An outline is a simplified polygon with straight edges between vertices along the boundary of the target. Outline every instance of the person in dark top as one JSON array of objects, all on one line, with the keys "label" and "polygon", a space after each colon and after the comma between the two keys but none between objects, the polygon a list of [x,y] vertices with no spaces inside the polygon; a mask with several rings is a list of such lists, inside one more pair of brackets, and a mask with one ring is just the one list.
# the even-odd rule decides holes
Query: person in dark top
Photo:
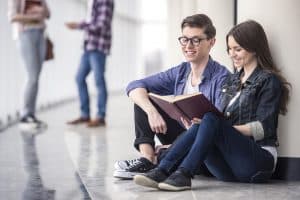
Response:
[{"label": "person in dark top", "polygon": [[[221,108],[224,114],[224,118],[219,117],[212,113],[205,114],[199,124],[194,124],[177,140],[174,143],[165,157],[156,168],[143,175],[136,175],[134,178],[135,183],[144,186],[176,191],[181,190],[191,189],[191,179],[200,164],[204,163],[211,173],[218,179],[224,181],[233,181],[254,183],[265,182],[269,179],[274,171],[277,160],[277,155],[276,146],[278,145],[277,138],[278,114],[286,114],[289,95],[290,83],[288,83],[274,63],[269,48],[267,38],[262,26],[253,20],[249,20],[239,24],[231,29],[226,37],[227,47],[227,51],[233,62],[234,67],[238,70],[226,79],[221,91]],[[184,122],[187,127],[188,123]]]}]

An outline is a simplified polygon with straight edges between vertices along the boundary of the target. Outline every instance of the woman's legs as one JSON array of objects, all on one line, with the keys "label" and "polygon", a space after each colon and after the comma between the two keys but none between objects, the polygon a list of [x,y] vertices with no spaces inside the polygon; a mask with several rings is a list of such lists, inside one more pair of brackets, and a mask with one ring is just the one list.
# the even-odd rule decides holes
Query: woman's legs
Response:
[{"label": "woman's legs", "polygon": [[[193,175],[199,164],[205,161],[205,163],[210,171],[216,176],[222,180],[231,180],[232,174],[233,174],[237,181],[247,182],[266,181],[271,174],[274,166],[274,160],[271,154],[262,148],[251,138],[243,135],[224,120],[217,117],[211,113],[207,113],[204,117],[197,131],[197,135],[193,144],[185,158],[180,165],[179,168],[183,168],[191,174]],[[265,180],[255,180],[255,175],[261,172],[268,172],[265,177],[259,177]],[[228,167],[231,169],[232,173],[229,171]],[[213,149],[217,147],[217,151]]]},{"label": "woman's legs", "polygon": [[255,143],[255,141],[250,138],[245,136],[240,133],[224,120],[217,117],[213,113],[209,113],[204,116],[200,125],[195,125],[190,129],[180,138],[174,143],[170,151],[162,161],[158,167],[168,173],[172,171],[173,167],[177,165],[184,156],[184,158],[179,167],[184,169],[193,175],[196,170],[199,166],[204,161],[211,173],[221,180],[235,180],[247,182],[251,182],[254,175],[262,171],[265,172],[272,172],[274,163],[272,155]]},{"label": "woman's legs", "polygon": [[[257,145],[255,141],[249,137],[243,135],[235,129],[226,121],[217,117],[211,113],[207,113],[203,118],[200,125],[194,125],[175,142],[165,157],[154,171],[134,178],[136,183],[142,182],[144,186],[157,187],[166,190],[183,190],[191,188],[191,177],[203,161],[214,176],[221,180],[228,181],[255,182],[263,182],[269,179],[273,171],[274,160],[271,154]],[[180,164],[177,170],[161,183],[161,173],[169,175],[178,164]]]},{"label": "woman's legs", "polygon": [[42,29],[34,29],[30,30],[24,31],[20,34],[20,39],[19,43],[22,56],[26,70],[27,74],[27,78],[25,86],[24,101],[24,106],[22,112],[22,117],[25,117],[29,115],[35,115],[36,103],[37,96],[38,92],[38,83],[44,57],[43,52],[45,52],[45,42]]}]

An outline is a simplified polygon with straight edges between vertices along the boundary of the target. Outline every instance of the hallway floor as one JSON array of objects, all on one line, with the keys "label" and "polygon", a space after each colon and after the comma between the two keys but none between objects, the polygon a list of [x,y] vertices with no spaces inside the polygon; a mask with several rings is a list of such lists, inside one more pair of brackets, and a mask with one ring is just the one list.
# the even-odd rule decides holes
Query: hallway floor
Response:
[{"label": "hallway floor", "polygon": [[48,123],[48,129],[43,131],[34,133],[20,132],[16,125],[0,133],[0,199],[7,200],[21,199],[28,200],[50,200],[54,199],[63,200],[95,199],[100,200],[131,200],[138,199],[149,200],[157,199],[161,200],[204,199],[241,199],[245,200],[252,199],[260,200],[270,199],[275,200],[300,199],[300,182],[271,181],[267,184],[256,184],[224,183],[211,178],[196,176],[193,180],[193,190],[181,192],[165,192],[141,187],[136,185],[131,181],[118,180],[112,177],[114,169],[113,165],[116,160],[123,159],[135,158],[139,155],[132,146],[134,136],[133,117],[132,113],[133,105],[124,94],[109,96],[107,127],[88,129],[84,125],[74,126],[68,126],[64,122],[78,116],[78,103],[70,103],[39,114],[40,118]]}]

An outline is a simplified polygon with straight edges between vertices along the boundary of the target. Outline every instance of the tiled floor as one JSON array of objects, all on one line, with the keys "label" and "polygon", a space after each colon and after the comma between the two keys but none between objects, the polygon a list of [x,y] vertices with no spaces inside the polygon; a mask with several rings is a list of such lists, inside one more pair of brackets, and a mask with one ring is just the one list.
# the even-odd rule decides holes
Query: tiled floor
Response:
[{"label": "tiled floor", "polygon": [[132,103],[123,95],[112,95],[109,99],[107,122],[107,126],[103,128],[88,129],[83,125],[73,127],[65,125],[65,121],[77,116],[77,103],[73,103],[39,114],[41,118],[49,123],[48,129],[40,133],[33,134],[20,132],[17,127],[13,127],[0,134],[0,199],[6,200],[15,199],[38,200],[55,199],[70,200],[74,199],[125,200],[141,199],[146,200],[159,199],[163,200],[174,199],[256,199],[300,199],[300,182],[291,182],[273,181],[268,184],[255,184],[224,183],[211,178],[197,176],[193,181],[193,190],[181,192],[163,192],[138,186],[131,181],[122,181],[112,177],[114,162],[119,159],[134,158],[138,156],[132,146],[134,135],[133,128]]}]

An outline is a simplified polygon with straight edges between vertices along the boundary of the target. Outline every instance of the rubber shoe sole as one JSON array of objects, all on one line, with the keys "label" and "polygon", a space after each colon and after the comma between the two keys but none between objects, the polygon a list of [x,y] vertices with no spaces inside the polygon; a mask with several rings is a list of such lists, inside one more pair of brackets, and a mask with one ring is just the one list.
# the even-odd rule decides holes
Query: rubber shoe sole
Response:
[{"label": "rubber shoe sole", "polygon": [[191,188],[191,186],[180,186],[182,187],[172,185],[165,183],[159,183],[158,186],[159,189],[169,191],[177,191],[190,190]]},{"label": "rubber shoe sole", "polygon": [[137,175],[137,173],[133,173],[125,170],[115,170],[113,174],[113,177],[126,180],[132,180],[135,175]]},{"label": "rubber shoe sole", "polygon": [[21,131],[33,131],[38,130],[45,129],[47,128],[47,124],[45,123],[19,123],[19,125],[18,126]]},{"label": "rubber shoe sole", "polygon": [[135,180],[133,181],[137,184],[145,187],[158,188],[159,183],[143,175],[135,175],[133,180]]}]

